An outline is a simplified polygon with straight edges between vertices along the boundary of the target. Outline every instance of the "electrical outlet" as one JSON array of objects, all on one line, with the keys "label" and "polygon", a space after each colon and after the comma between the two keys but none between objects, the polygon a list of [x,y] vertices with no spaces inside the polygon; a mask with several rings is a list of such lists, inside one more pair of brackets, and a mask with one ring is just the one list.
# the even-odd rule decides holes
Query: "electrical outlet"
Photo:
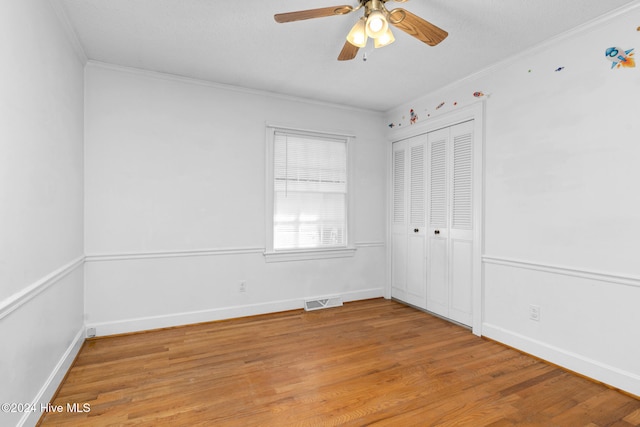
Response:
[{"label": "electrical outlet", "polygon": [[87,328],[86,332],[86,336],[89,338],[95,337],[96,335],[96,328],[90,327],[91,328]]},{"label": "electrical outlet", "polygon": [[540,306],[536,305],[529,305],[529,318],[532,320],[536,321],[540,321]]},{"label": "electrical outlet", "polygon": [[239,286],[239,292],[243,293],[246,292],[246,281],[240,281]]}]

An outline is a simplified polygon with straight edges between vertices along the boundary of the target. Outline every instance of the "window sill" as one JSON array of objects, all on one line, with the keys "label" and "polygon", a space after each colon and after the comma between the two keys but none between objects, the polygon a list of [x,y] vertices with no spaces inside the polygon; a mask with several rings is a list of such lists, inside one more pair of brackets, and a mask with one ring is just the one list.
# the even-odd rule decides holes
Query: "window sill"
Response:
[{"label": "window sill", "polygon": [[271,252],[265,252],[264,255],[266,263],[277,262],[282,262],[306,260],[352,257],[355,255],[356,247],[347,247],[345,248],[319,249],[301,250],[295,250]]}]

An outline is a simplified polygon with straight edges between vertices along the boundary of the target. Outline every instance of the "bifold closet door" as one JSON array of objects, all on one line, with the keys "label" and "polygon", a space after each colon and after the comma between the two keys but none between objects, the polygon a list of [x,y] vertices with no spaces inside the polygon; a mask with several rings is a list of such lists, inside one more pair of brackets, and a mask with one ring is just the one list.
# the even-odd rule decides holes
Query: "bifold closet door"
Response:
[{"label": "bifold closet door", "polygon": [[393,144],[393,183],[392,187],[393,195],[391,250],[392,254],[392,296],[400,300],[422,308],[426,308],[426,228],[426,135],[421,135],[402,141]]},{"label": "bifold closet door", "polygon": [[428,226],[426,231],[427,247],[427,306],[428,310],[466,325],[472,324],[473,242],[473,137],[473,120],[427,134],[428,166],[428,207],[427,214]]}]

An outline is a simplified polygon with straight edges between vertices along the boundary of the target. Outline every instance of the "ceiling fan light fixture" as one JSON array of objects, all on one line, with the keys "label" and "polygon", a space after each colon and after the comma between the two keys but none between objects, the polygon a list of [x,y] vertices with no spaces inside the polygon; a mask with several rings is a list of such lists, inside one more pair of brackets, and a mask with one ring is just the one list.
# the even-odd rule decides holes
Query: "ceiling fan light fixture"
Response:
[{"label": "ceiling fan light fixture", "polygon": [[361,17],[352,28],[346,37],[348,42],[357,47],[362,48],[366,46],[368,36],[366,30],[366,17]]},{"label": "ceiling fan light fixture", "polygon": [[395,38],[389,27],[386,32],[382,35],[374,40],[374,47],[377,48],[383,47],[393,43],[395,40]]},{"label": "ceiling fan light fixture", "polygon": [[[436,46],[449,36],[446,31],[410,12],[398,7],[388,10],[384,4],[392,0],[358,0],[358,6],[346,5],[320,8],[275,14],[274,18],[276,22],[281,23],[291,22],[323,17],[350,14],[363,8],[364,12],[350,30],[343,47],[337,58],[340,62],[354,59],[361,48],[365,48],[369,38],[373,38],[374,48],[379,48],[393,43],[396,39],[390,29],[391,25],[409,35],[430,46]],[[408,0],[393,0],[398,3],[403,3]]]},{"label": "ceiling fan light fixture", "polygon": [[368,16],[366,22],[366,31],[368,36],[375,39],[386,33],[388,27],[388,23],[383,13],[378,10],[373,10]]}]

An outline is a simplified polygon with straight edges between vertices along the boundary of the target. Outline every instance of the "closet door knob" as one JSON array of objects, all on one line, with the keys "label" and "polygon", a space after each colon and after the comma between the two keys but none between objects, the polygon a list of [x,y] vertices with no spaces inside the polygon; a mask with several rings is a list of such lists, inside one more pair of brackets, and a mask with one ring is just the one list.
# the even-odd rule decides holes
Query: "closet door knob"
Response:
[{"label": "closet door knob", "polygon": [[414,230],[414,233],[418,233],[419,231],[418,227],[417,229],[416,227]]},{"label": "closet door knob", "polygon": [[435,230],[434,233],[435,234],[437,235],[440,234],[440,230]]}]

